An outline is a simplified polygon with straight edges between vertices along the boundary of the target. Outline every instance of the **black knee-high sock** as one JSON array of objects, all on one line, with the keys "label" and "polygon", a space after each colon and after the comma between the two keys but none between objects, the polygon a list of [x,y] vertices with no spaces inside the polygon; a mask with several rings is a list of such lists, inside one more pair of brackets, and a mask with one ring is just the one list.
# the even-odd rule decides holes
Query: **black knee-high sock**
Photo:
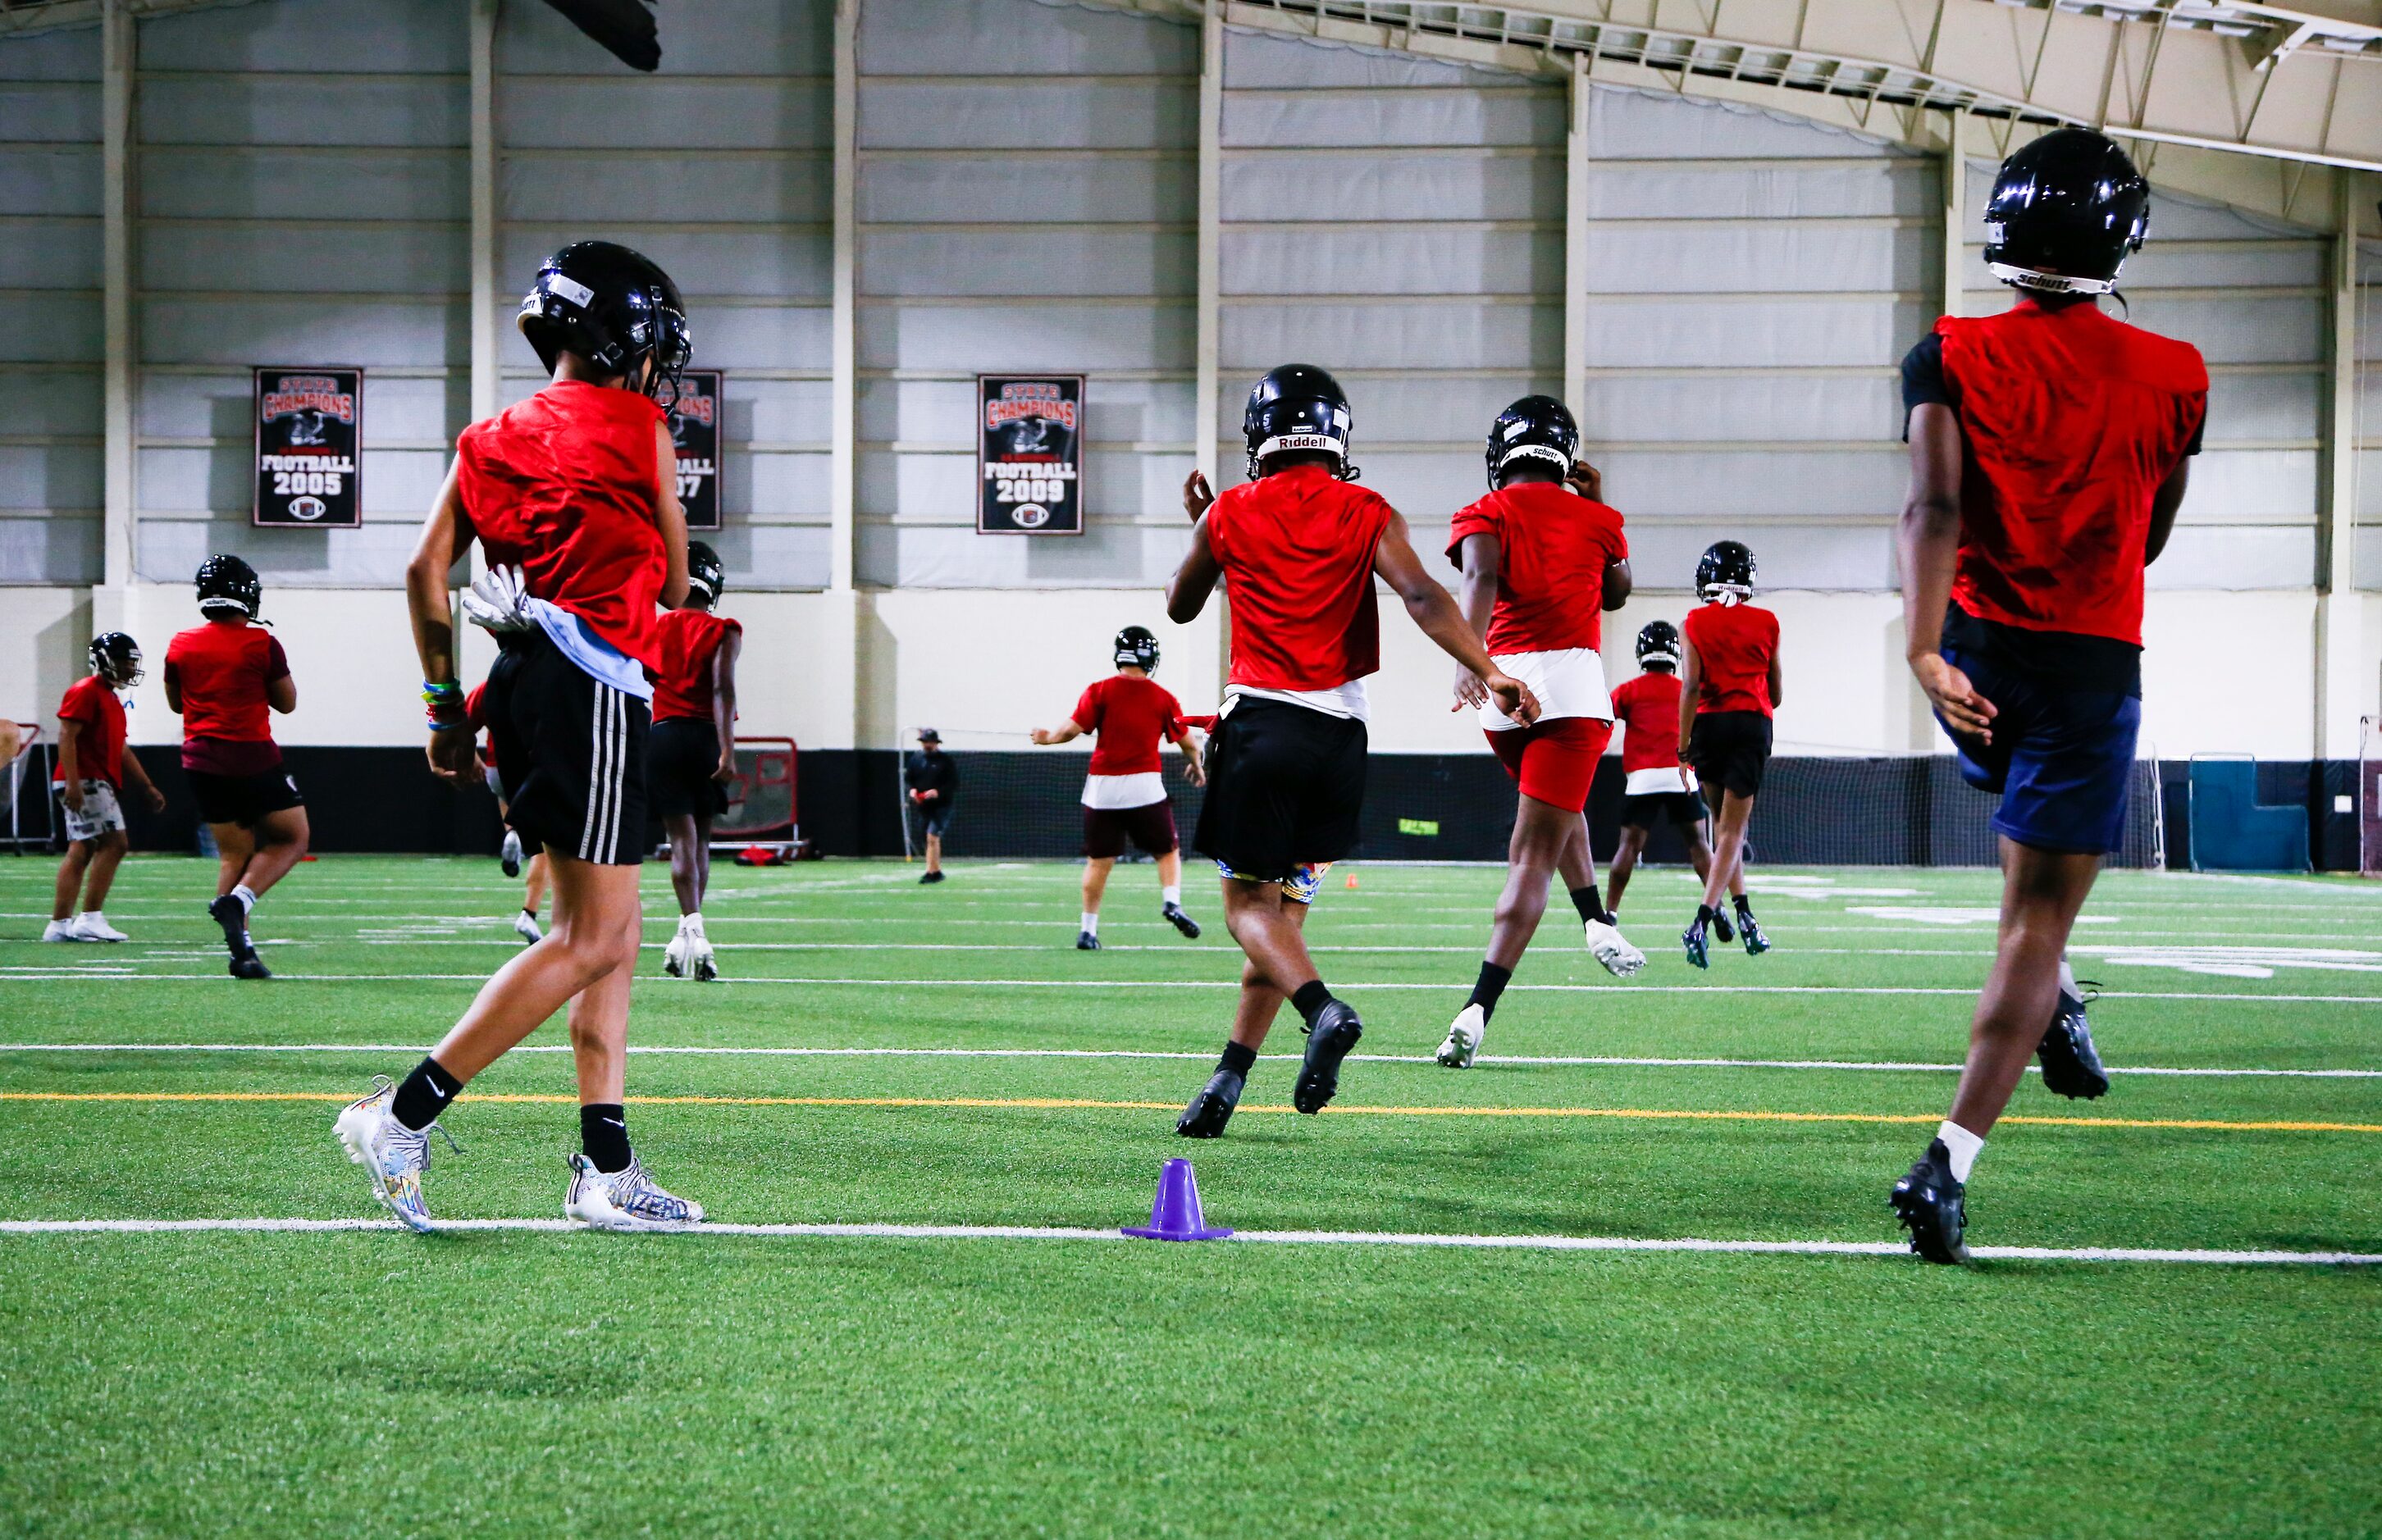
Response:
[{"label": "black knee-high sock", "polygon": [[1570,890],[1570,896],[1580,917],[1586,923],[1604,922],[1613,923],[1610,915],[1603,906],[1598,887],[1592,884],[1582,887]]},{"label": "black knee-high sock", "polygon": [[1313,1025],[1318,1014],[1334,999],[1321,980],[1316,979],[1303,985],[1291,996],[1291,1003],[1310,1029]]},{"label": "black knee-high sock", "polygon": [[1743,893],[1733,896],[1733,904],[1736,911],[1740,916],[1749,916],[1752,913],[1749,897]]},{"label": "black knee-high sock", "polygon": [[1467,1004],[1480,1006],[1485,1020],[1492,1016],[1502,994],[1513,976],[1513,970],[1484,960]]},{"label": "black knee-high sock", "polygon": [[1695,922],[1698,927],[1709,926],[1711,922],[1720,917],[1720,911],[1713,906],[1700,903]]},{"label": "black knee-high sock", "polygon": [[435,1122],[462,1088],[462,1083],[427,1055],[396,1089],[391,1106],[391,1113],[403,1127],[417,1132]]},{"label": "black knee-high sock", "polygon": [[1218,1063],[1219,1070],[1235,1072],[1246,1078],[1253,1067],[1257,1057],[1256,1049],[1235,1042],[1227,1042]]},{"label": "black knee-high sock", "polygon": [[625,1112],[622,1104],[587,1104],[581,1106],[583,1151],[599,1172],[609,1174],[626,1169],[633,1158],[625,1125]]}]

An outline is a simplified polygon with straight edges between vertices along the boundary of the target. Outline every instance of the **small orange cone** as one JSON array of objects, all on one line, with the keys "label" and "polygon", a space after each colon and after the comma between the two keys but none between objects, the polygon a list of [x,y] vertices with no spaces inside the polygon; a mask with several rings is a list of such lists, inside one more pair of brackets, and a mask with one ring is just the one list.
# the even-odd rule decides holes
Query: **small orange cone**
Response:
[{"label": "small orange cone", "polygon": [[1357,875],[1352,872],[1345,877],[1345,887],[1351,890],[1357,889],[1359,886]]}]

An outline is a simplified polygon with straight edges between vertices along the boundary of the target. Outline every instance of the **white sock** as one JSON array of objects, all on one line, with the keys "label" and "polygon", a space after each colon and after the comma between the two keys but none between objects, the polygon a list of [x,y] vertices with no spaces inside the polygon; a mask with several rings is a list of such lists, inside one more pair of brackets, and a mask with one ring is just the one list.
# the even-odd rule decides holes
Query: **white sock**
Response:
[{"label": "white sock", "polygon": [[231,896],[240,899],[245,913],[252,909],[259,897],[246,884],[236,886]]},{"label": "white sock", "polygon": [[2061,990],[2070,997],[2081,997],[2081,992],[2071,967],[2064,955],[2059,963],[2059,983]]},{"label": "white sock", "polygon": [[1173,886],[1161,886],[1162,905],[1176,907],[1180,907],[1181,898],[1181,887],[1179,884]]},{"label": "white sock", "polygon": [[1947,1119],[1940,1127],[1936,1137],[1944,1143],[1949,1155],[1952,1172],[1956,1179],[1965,1185],[1977,1157],[1985,1143],[1983,1138]]},{"label": "white sock", "polygon": [[1085,933],[1097,935],[1099,925],[1099,914],[1095,911],[1086,911],[1080,915],[1081,930]]},{"label": "white sock", "polygon": [[104,923],[104,916],[101,911],[97,909],[80,912],[80,918]]},{"label": "white sock", "polygon": [[704,931],[704,924],[701,913],[696,911],[682,915],[680,924],[681,931],[701,936]]}]

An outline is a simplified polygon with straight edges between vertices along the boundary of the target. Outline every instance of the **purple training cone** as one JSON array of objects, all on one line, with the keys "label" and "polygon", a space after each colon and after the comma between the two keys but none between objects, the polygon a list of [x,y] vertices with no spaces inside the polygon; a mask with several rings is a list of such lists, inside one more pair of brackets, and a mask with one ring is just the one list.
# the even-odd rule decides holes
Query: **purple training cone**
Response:
[{"label": "purple training cone", "polygon": [[1206,1228],[1191,1161],[1184,1157],[1168,1158],[1162,1168],[1148,1226],[1122,1228],[1125,1236],[1173,1241],[1204,1241],[1225,1238],[1234,1233],[1228,1228]]}]

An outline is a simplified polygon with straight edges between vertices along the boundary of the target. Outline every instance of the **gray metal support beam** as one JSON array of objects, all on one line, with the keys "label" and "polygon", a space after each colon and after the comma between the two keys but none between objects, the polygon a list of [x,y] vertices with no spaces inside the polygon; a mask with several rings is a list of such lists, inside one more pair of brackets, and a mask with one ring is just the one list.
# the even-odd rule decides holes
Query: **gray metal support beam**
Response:
[{"label": "gray metal support beam", "polygon": [[856,416],[858,387],[856,354],[856,195],[857,38],[861,0],[837,0],[833,23],[831,407],[830,430],[830,591],[846,593],[854,588],[856,556]]},{"label": "gray metal support beam", "polygon": [[1224,51],[1221,0],[1205,0],[1198,110],[1198,194],[1197,251],[1197,305],[1195,354],[1196,399],[1193,441],[1197,467],[1213,486],[1219,475],[1218,424],[1220,409],[1222,132]]},{"label": "gray metal support beam", "polygon": [[104,436],[104,583],[112,590],[125,590],[133,580],[135,559],[136,472],[135,437],[136,337],[133,314],[134,251],[134,117],[137,85],[137,23],[125,0],[106,0],[102,21]]},{"label": "gray metal support beam", "polygon": [[1588,271],[1590,139],[1592,91],[1589,74],[1590,55],[1574,55],[1569,80],[1569,110],[1566,143],[1563,398],[1577,415],[1585,397],[1588,363]]},{"label": "gray metal support beam", "polygon": [[1946,142],[1941,166],[1942,268],[1940,278],[1941,314],[1955,316],[1962,314],[1967,275],[1965,243],[1968,224],[1967,175],[1966,157],[1970,114],[1961,108],[1946,113]]},{"label": "gray metal support beam", "polygon": [[2334,238],[2331,244],[2327,386],[2321,447],[2321,495],[2317,550],[2313,752],[2323,757],[2351,758],[2359,752],[2360,715],[2374,714],[2373,684],[2362,667],[2362,597],[2354,589],[2358,377],[2358,238],[2361,201],[2369,189],[2362,177],[2345,172],[2335,176]]},{"label": "gray metal support beam", "polygon": [[495,45],[499,0],[470,0],[470,144],[469,156],[471,324],[470,337],[470,416],[476,422],[497,411],[500,399],[501,335],[497,267],[497,226]]}]

